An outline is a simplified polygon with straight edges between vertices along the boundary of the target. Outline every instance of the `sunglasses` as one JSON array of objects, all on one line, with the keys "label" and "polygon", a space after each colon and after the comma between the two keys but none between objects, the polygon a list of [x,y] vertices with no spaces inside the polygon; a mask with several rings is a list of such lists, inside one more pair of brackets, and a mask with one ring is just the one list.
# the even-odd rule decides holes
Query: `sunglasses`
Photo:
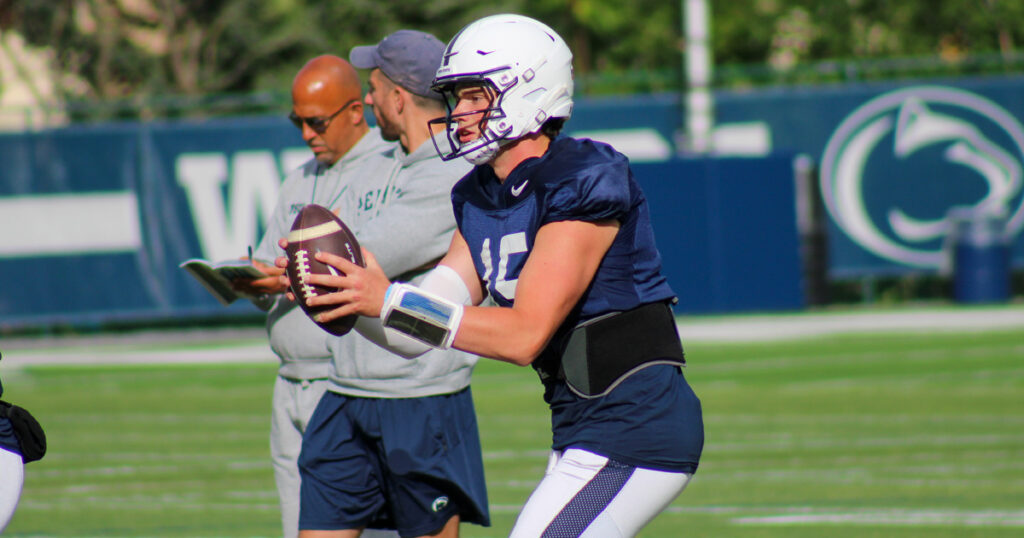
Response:
[{"label": "sunglasses", "polygon": [[354,98],[345,103],[342,107],[332,114],[328,116],[303,117],[296,114],[293,110],[288,117],[295,127],[301,130],[304,123],[310,127],[316,134],[322,134],[328,129],[331,122],[334,118],[344,110],[353,104],[361,100]]}]

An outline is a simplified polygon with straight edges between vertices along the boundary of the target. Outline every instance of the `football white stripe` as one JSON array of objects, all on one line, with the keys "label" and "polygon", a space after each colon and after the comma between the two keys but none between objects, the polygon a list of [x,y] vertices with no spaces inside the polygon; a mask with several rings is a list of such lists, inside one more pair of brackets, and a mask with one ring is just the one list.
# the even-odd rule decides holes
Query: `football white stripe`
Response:
[{"label": "football white stripe", "polygon": [[322,224],[306,228],[302,228],[297,230],[292,230],[287,237],[288,243],[293,243],[315,239],[335,233],[341,230],[340,225],[335,221],[330,221]]}]

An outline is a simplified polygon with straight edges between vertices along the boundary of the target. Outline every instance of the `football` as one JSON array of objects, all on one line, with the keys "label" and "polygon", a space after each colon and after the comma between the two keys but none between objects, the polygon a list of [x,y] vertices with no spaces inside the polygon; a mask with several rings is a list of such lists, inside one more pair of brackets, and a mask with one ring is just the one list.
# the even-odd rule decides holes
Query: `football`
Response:
[{"label": "football", "polygon": [[[317,261],[314,257],[315,253],[323,251],[343,257],[360,266],[365,266],[360,247],[353,233],[335,214],[325,207],[310,203],[304,207],[295,218],[289,234],[286,255],[288,259],[287,274],[290,281],[291,289],[303,311],[311,317],[320,312],[331,310],[336,306],[311,307],[305,303],[308,298],[337,291],[334,289],[310,284],[307,277],[312,274],[339,274],[335,268]],[[329,333],[340,336],[350,331],[359,316],[352,315],[322,323],[313,321]]]}]

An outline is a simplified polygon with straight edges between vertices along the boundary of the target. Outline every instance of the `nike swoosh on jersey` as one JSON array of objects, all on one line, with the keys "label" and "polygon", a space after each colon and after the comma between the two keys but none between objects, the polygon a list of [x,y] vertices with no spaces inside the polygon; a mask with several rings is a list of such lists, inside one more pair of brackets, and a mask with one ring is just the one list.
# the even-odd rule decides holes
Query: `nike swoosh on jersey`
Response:
[{"label": "nike swoosh on jersey", "polygon": [[518,197],[523,191],[529,182],[528,179],[518,185],[511,187],[511,193],[514,197]]}]

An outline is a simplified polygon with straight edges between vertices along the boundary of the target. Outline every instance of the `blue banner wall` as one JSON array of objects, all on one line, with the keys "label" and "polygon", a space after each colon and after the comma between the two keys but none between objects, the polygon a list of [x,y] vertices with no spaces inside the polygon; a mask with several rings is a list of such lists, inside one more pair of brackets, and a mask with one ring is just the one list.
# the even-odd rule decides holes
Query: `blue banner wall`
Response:
[{"label": "blue banner wall", "polygon": [[1018,118],[1024,117],[1024,77],[945,80],[896,85],[889,83],[849,85],[820,88],[719,94],[716,103],[717,121],[724,123],[759,121],[770,129],[773,150],[807,153],[818,163],[823,200],[829,212],[830,273],[837,277],[856,277],[868,274],[894,274],[923,270],[949,270],[946,248],[950,229],[945,216],[953,208],[970,208],[979,214],[1004,218],[1014,266],[1024,267],[1024,173],[1024,132]]},{"label": "blue banner wall", "polygon": [[[864,276],[949,271],[950,211],[966,209],[981,218],[1000,218],[1014,267],[1024,269],[1024,127],[1024,76],[1002,76],[920,81],[870,83],[714,92],[715,126],[710,136],[728,152],[761,156],[780,152],[806,154],[818,165],[821,200],[826,209],[829,252],[828,271],[833,278],[859,278]],[[615,139],[616,146],[642,154],[644,145],[671,145],[673,153],[686,155],[686,148],[678,145],[684,113],[677,95],[630,99],[612,98],[582,102],[569,127],[578,130],[648,130],[650,135],[631,146],[626,138]]]},{"label": "blue banner wall", "polygon": [[666,276],[679,298],[676,312],[697,313],[748,311],[795,310],[804,306],[803,284],[801,276],[800,247],[795,221],[793,166],[792,157],[778,155],[762,159],[693,159],[633,164],[634,171],[649,201],[652,221]]},{"label": "blue banner wall", "polygon": [[[277,119],[255,119],[248,118],[196,124],[168,124],[148,125],[139,131],[139,144],[142,157],[142,175],[147,179],[138,191],[145,233],[145,260],[148,268],[146,292],[161,313],[220,313],[224,308],[177,265],[183,260],[196,257],[218,260],[243,256],[262,234],[264,222],[270,217],[282,174],[311,156],[307,148],[294,146],[300,141],[291,125]],[[252,312],[251,305],[240,303],[231,306],[234,312]]]},{"label": "blue banner wall", "polygon": [[[817,167],[816,183],[827,218],[828,274],[833,278],[858,278],[871,275],[947,271],[952,210],[1000,220],[1015,268],[1024,267],[1024,132],[1024,77],[997,77],[900,84],[887,83],[715,93],[715,139],[733,150],[752,140],[747,158],[692,158],[677,144],[683,119],[679,96],[667,95],[580,101],[566,132],[609,141],[629,156],[649,197],[668,276],[681,299],[678,310],[693,313],[801,308],[803,302],[794,191],[791,155],[806,154]],[[200,122],[128,123],[0,135],[0,279],[0,327],[29,324],[90,323],[123,318],[172,318],[202,315],[257,314],[250,304],[222,307],[177,266],[184,259],[196,257],[218,260],[243,256],[261,235],[283,175],[311,155],[292,126],[282,117],[220,119]]]},{"label": "blue banner wall", "polygon": [[[161,123],[69,128],[41,133],[0,136],[0,156],[7,164],[0,176],[0,277],[8,283],[0,296],[0,326],[98,323],[111,321],[258,314],[252,305],[242,302],[225,309],[177,265],[187,258],[200,257],[217,260],[242,256],[259,239],[274,204],[282,175],[311,156],[291,126],[279,118],[244,118],[196,123]],[[683,160],[636,164],[636,175],[648,193],[667,273],[681,300],[676,310],[687,312],[792,309],[802,306],[792,204],[792,172],[788,156],[769,159]]]},{"label": "blue banner wall", "polygon": [[0,325],[85,324],[122,319],[156,319],[185,316],[256,313],[251,305],[239,303],[225,309],[177,265],[190,257],[221,259],[245,255],[248,245],[254,245],[273,206],[282,174],[310,156],[290,124],[279,117],[189,123],[185,122],[68,128],[38,133],[0,136],[0,158],[5,164],[0,175],[0,276],[6,283],[0,297]]},{"label": "blue banner wall", "polygon": [[[74,232],[105,218],[103,214],[74,211],[75,205],[109,207],[102,197],[109,193],[130,191],[137,182],[137,127],[112,127],[96,131],[73,129],[0,137],[0,162],[4,162],[0,192],[0,218],[6,217],[0,236],[8,247],[0,250],[0,277],[5,284],[0,299],[0,317],[35,317],[72,319],[94,312],[127,312],[150,308],[150,301],[143,295],[128,290],[138,290],[146,273],[136,263],[136,256],[131,247],[139,246],[137,241],[112,249],[95,244],[100,255],[93,254],[91,245],[78,242]],[[42,257],[9,248],[12,242],[16,248],[21,240],[44,248]],[[45,240],[67,237],[67,242],[54,241],[57,251],[45,251]],[[35,215],[31,220],[10,216],[15,211]],[[70,193],[74,193],[74,198],[63,198]]]}]

